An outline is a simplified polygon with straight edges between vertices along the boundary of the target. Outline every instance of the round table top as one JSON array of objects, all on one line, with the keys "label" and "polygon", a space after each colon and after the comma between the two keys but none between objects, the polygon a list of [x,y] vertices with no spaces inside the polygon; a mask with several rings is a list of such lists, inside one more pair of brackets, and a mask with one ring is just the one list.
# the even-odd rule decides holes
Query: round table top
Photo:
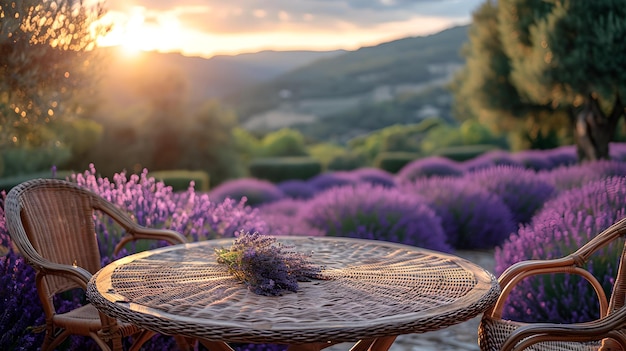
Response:
[{"label": "round table top", "polygon": [[233,238],[215,240],[165,247],[128,256],[109,264],[94,275],[88,285],[87,296],[98,309],[113,317],[165,334],[176,334],[216,341],[296,344],[327,341],[340,342],[436,330],[473,318],[494,304],[499,294],[499,286],[494,276],[478,265],[456,256],[400,244],[371,240],[331,237],[278,237],[277,241],[299,252],[312,253],[311,262],[324,267],[321,273],[331,279],[301,282],[297,293],[288,292],[281,296],[264,296],[253,293],[229,274],[225,265],[217,263],[214,249],[231,246]]}]

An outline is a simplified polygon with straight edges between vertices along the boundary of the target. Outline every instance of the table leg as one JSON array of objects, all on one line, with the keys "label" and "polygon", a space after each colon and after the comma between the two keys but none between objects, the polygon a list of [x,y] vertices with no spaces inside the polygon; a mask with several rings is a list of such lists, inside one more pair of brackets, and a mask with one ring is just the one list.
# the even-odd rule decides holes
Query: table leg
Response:
[{"label": "table leg", "polygon": [[396,339],[395,335],[390,337],[386,337],[370,339],[365,339],[361,340],[354,345],[349,351],[387,351]]},{"label": "table leg", "polygon": [[386,351],[390,349],[396,338],[396,336],[391,336],[387,337],[377,338],[372,345],[370,349],[372,351]]},{"label": "table leg", "polygon": [[370,347],[374,344],[377,339],[364,339],[359,341],[349,350],[352,351],[366,351],[370,350]]},{"label": "table leg", "polygon": [[206,340],[199,340],[200,343],[204,346],[210,351],[235,351],[227,344],[223,342],[210,341]]}]

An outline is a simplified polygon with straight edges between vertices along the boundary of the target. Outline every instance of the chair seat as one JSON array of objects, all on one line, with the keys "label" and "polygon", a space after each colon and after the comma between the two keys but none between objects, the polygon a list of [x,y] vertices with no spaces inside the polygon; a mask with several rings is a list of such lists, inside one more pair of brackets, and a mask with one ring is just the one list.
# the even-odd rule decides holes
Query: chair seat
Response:
[{"label": "chair seat", "polygon": [[[478,342],[482,351],[499,351],[509,335],[518,328],[528,324],[507,320],[499,319],[495,319],[488,316],[483,316],[478,330],[479,338]],[[571,342],[552,341],[548,342],[540,342],[524,350],[526,351],[597,351],[600,347],[602,342]]]},{"label": "chair seat", "polygon": [[[73,334],[88,336],[90,332],[98,332],[102,327],[98,311],[93,305],[89,303],[66,313],[56,314],[53,318],[54,324],[69,331]],[[134,334],[140,331],[140,329],[134,325],[118,321],[118,327],[122,335],[126,336]]]}]

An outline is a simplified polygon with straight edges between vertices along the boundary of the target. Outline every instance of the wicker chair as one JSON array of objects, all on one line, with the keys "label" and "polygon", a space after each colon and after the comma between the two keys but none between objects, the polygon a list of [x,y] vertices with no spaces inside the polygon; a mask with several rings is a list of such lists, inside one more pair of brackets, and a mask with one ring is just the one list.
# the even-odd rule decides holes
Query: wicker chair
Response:
[{"label": "wicker chair", "polygon": [[53,304],[53,297],[57,294],[78,288],[86,289],[86,285],[93,273],[101,268],[101,260],[93,217],[94,209],[107,215],[124,228],[126,233],[115,249],[116,253],[129,242],[140,239],[164,240],[172,244],[185,243],[185,238],[179,233],[168,230],[150,229],[138,225],[126,214],[109,202],[92,192],[66,181],[50,179],[37,179],[22,183],[11,189],[5,201],[6,224],[12,240],[19,251],[36,271],[36,284],[46,317],[46,335],[41,350],[53,350],[70,335],[74,334],[92,337],[103,350],[122,350],[122,337],[133,336],[133,344],[130,350],[137,350],[155,333],[127,323],[123,323],[98,312],[90,303],[65,313],[57,313]]},{"label": "wicker chair", "polygon": [[[622,252],[617,275],[609,301],[598,280],[583,267],[593,253],[615,241],[626,234],[626,218],[617,222],[573,253],[560,259],[546,260],[531,260],[516,263],[503,272],[499,279],[501,294],[494,307],[484,313],[478,330],[479,344],[482,351],[536,350],[548,351],[567,350],[626,350],[626,307],[624,303],[626,299],[626,245]],[[522,323],[501,319],[503,307],[508,296],[517,283],[530,275],[563,273],[580,275],[592,285],[599,299],[600,315],[598,319],[586,323],[564,324],[540,323]]]}]

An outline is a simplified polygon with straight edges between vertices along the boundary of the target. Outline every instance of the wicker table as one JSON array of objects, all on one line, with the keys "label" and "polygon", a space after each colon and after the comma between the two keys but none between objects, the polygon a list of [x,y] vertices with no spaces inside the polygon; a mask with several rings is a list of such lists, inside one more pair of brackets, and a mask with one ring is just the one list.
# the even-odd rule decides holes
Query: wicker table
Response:
[{"label": "wicker table", "polygon": [[300,291],[276,297],[260,296],[249,291],[228,274],[224,265],[216,263],[214,249],[231,246],[232,238],[165,247],[128,256],[109,264],[94,275],[88,285],[87,296],[96,308],[109,315],[159,333],[184,336],[200,340],[211,350],[229,350],[225,343],[267,343],[290,344],[292,350],[319,350],[335,343],[358,342],[352,350],[387,350],[397,335],[433,331],[473,318],[494,304],[499,294],[499,287],[494,276],[475,264],[456,256],[404,245],[371,240],[325,237],[278,237],[278,241],[300,252],[312,252],[312,261],[325,267],[323,273],[332,279],[300,283]]}]

